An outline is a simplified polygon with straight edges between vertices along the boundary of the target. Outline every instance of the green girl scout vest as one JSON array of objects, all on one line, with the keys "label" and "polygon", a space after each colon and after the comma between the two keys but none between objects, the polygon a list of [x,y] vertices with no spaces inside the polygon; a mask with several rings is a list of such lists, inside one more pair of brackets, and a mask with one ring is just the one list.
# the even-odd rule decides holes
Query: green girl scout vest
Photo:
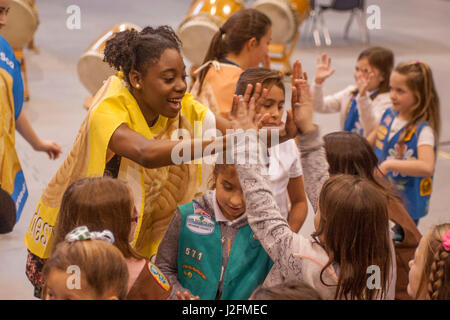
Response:
[{"label": "green girl scout vest", "polygon": [[[203,300],[215,300],[222,271],[222,247],[220,226],[213,217],[208,214],[194,202],[179,206],[182,219],[180,231],[178,253],[178,280],[184,288],[189,289],[193,295],[197,295]],[[240,228],[233,242],[224,275],[221,299],[226,300],[247,300],[258,285],[263,283],[273,264],[270,258],[265,251],[258,240],[254,239],[250,225]]]}]

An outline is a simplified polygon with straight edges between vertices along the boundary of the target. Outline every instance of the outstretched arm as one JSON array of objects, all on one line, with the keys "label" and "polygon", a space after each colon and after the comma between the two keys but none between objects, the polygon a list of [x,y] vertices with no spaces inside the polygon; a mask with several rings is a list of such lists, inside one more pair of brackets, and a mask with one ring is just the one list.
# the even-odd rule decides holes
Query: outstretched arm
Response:
[{"label": "outstretched arm", "polygon": [[62,151],[60,146],[56,142],[48,140],[41,140],[36,133],[32,127],[27,117],[23,111],[22,111],[16,121],[16,129],[27,142],[32,146],[34,150],[39,151],[45,152],[49,155],[50,159],[57,159]]}]

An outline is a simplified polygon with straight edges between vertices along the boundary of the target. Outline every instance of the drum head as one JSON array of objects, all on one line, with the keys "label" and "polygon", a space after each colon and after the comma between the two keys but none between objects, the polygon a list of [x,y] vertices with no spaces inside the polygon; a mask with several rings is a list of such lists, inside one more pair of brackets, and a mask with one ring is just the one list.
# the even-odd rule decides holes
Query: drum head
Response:
[{"label": "drum head", "polygon": [[264,13],[269,17],[272,23],[272,43],[286,43],[292,40],[294,36],[298,26],[296,18],[296,14],[288,1],[281,0],[258,0],[253,3],[252,7],[257,10]]},{"label": "drum head", "polygon": [[196,16],[188,20],[181,25],[178,30],[178,35],[182,43],[181,49],[185,57],[195,65],[200,65],[202,64],[207,52],[211,41],[215,34],[219,29],[220,24],[211,17],[203,16]]},{"label": "drum head", "polygon": [[4,36],[13,49],[18,50],[22,49],[31,41],[38,26],[37,12],[31,7],[29,2],[24,0],[12,0],[7,19],[7,23],[5,27],[0,30],[0,35]]},{"label": "drum head", "polygon": [[78,75],[80,80],[87,90],[93,95],[101,88],[105,80],[107,80],[110,76],[116,74],[115,70],[111,67],[107,63],[103,61],[104,55],[97,52],[87,51],[79,60],[77,66]]},{"label": "drum head", "polygon": [[104,51],[106,43],[108,40],[115,36],[116,33],[127,30],[134,29],[139,32],[143,29],[142,28],[131,23],[121,23],[112,27],[102,34],[92,43],[78,61],[77,68],[78,75],[81,82],[89,92],[93,95],[101,88],[105,80],[107,80],[109,76],[114,75],[116,72],[114,68],[110,67],[108,63],[103,61],[104,57]]},{"label": "drum head", "polygon": [[0,234],[4,234],[8,233],[12,231],[16,221],[16,209],[15,204],[13,200],[9,194],[4,190],[0,188]]}]

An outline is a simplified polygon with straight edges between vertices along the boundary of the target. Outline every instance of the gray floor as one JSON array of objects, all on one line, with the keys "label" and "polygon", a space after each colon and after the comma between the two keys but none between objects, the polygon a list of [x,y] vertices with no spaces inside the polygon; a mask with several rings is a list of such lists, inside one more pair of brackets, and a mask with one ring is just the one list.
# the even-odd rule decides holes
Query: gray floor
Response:
[{"label": "gray floor", "polygon": [[[56,140],[63,148],[63,159],[72,145],[85,112],[81,106],[87,92],[78,80],[76,65],[79,58],[91,43],[103,32],[119,22],[132,22],[140,26],[168,24],[175,28],[179,25],[189,8],[190,0],[153,0],[149,1],[129,0],[39,0],[38,6],[41,23],[35,35],[35,40],[41,51],[39,55],[26,51],[31,99],[23,108],[41,138]],[[450,0],[379,0],[372,0],[367,3],[379,5],[381,9],[381,29],[370,31],[371,44],[389,47],[394,51],[396,62],[413,59],[426,61],[431,65],[441,102],[442,122],[441,142],[450,141],[450,113],[447,108],[450,98],[448,80],[450,76],[450,25],[448,21],[450,14]],[[11,234],[0,236],[0,299],[33,299],[31,286],[24,273],[26,251],[23,242],[24,234],[36,204],[44,188],[63,160],[50,161],[45,154],[34,152],[21,137],[17,135],[17,148],[29,189],[29,197],[21,219]],[[312,40],[303,35],[292,57],[302,59],[304,67],[312,78],[314,74],[316,57],[323,51],[331,55],[336,72],[326,83],[325,92],[331,93],[353,82],[352,73],[357,55],[365,46],[360,43],[359,33],[355,23],[352,27],[349,41],[343,40],[342,35],[348,13],[325,13],[326,22],[331,32],[333,46],[316,48]],[[450,162],[445,156],[438,156],[430,213],[421,223],[419,227],[422,233],[431,225],[449,220],[448,210],[450,185]],[[66,29],[67,7],[74,4],[81,8],[81,30]],[[338,114],[316,116],[324,134],[338,129]],[[313,231],[311,209],[306,224],[300,232],[305,235]],[[443,144],[441,150],[450,154],[450,146]]]}]

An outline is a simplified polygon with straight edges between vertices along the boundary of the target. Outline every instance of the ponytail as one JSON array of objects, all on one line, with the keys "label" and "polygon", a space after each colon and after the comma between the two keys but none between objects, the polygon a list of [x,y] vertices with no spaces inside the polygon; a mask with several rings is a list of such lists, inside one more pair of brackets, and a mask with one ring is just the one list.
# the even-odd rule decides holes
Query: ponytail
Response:
[{"label": "ponytail", "polygon": [[[204,64],[210,61],[224,59],[228,53],[238,54],[241,52],[248,40],[255,37],[258,42],[266,34],[271,24],[270,19],[263,13],[254,9],[243,9],[233,14],[215,34],[211,42],[203,63]],[[201,94],[203,83],[210,66],[208,65],[200,71],[199,78],[199,84],[198,95]]]}]

